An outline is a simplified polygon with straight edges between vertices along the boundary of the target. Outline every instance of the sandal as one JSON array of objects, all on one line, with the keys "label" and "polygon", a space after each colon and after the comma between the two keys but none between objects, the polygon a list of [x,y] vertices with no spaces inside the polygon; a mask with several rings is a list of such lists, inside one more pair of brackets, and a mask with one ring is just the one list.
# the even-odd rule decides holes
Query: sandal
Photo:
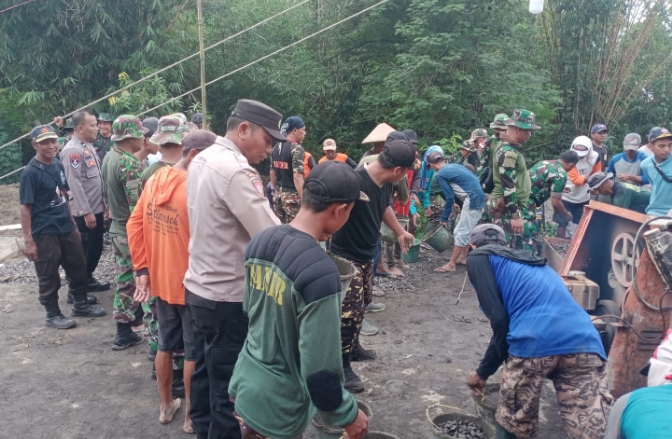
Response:
[{"label": "sandal", "polygon": [[457,271],[455,270],[451,270],[441,267],[439,267],[433,270],[433,271],[437,273],[451,273]]}]

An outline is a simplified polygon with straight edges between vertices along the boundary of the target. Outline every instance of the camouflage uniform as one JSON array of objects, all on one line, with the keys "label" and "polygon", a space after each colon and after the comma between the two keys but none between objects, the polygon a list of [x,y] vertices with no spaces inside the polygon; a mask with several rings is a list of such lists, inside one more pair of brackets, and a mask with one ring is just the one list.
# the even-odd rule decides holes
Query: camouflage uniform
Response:
[{"label": "camouflage uniform", "polygon": [[543,385],[546,378],[552,379],[555,388],[561,416],[565,428],[570,438],[603,438],[610,409],[613,399],[608,390],[606,368],[606,363],[598,355],[590,353],[559,355],[537,358],[522,358],[509,355],[501,375],[500,400],[496,414],[497,422],[509,432],[520,438],[528,438],[536,436],[538,427],[539,405]]},{"label": "camouflage uniform", "polygon": [[523,214],[525,221],[525,228],[523,236],[524,245],[534,248],[539,252],[541,244],[539,237],[540,233],[540,226],[536,213],[538,208],[543,208],[545,202],[552,197],[560,197],[567,181],[568,176],[561,164],[557,161],[542,161],[533,166],[529,171],[531,184],[530,195],[526,208]]},{"label": "camouflage uniform", "polygon": [[[293,220],[297,214],[299,210],[301,202],[298,192],[278,186],[276,190],[274,201],[274,212],[284,225]],[[292,161],[292,169],[293,173],[297,173],[303,175],[304,171],[304,166],[305,152],[302,146],[297,144],[292,143],[291,151]]]},{"label": "camouflage uniform", "polygon": [[[113,303],[113,311],[114,319],[120,323],[130,323],[135,321],[140,303],[134,301],[133,296],[136,289],[132,262],[125,227],[113,224],[110,232],[115,254],[115,273],[117,277],[117,286]],[[132,155],[115,145],[109,150],[115,153],[106,157],[103,168],[105,178],[123,187],[126,200],[121,202],[126,204],[130,213],[132,213],[140,195],[140,178],[143,170],[141,162]],[[129,115],[124,115],[116,119],[113,125],[113,137],[115,141],[131,138],[141,138],[146,131],[137,117]],[[115,205],[119,200],[112,201],[109,189],[108,192],[110,211],[115,210]],[[120,220],[115,212],[111,212],[112,219]],[[121,171],[117,175],[109,175],[117,169]],[[111,161],[117,160],[118,164]]]},{"label": "camouflage uniform", "polygon": [[58,148],[60,152],[71,139],[74,129],[72,125],[72,118],[67,118],[63,127],[64,135],[58,138],[58,143],[59,145]]},{"label": "camouflage uniform", "polygon": [[[493,174],[494,188],[488,199],[487,203],[489,214],[493,219],[493,223],[502,225],[506,232],[509,243],[514,247],[518,246],[518,242],[514,242],[510,235],[511,229],[510,223],[512,219],[523,219],[527,208],[531,187],[530,177],[527,170],[525,158],[521,146],[508,142],[502,142],[501,146],[493,153]],[[516,109],[510,119],[506,119],[506,124],[518,127],[527,130],[535,130],[540,128],[533,123],[535,118],[534,113],[524,110]],[[525,249],[532,250],[530,245],[523,242],[519,244]]]},{"label": "camouflage uniform", "polygon": [[[93,145],[99,158],[102,161],[104,157],[110,150],[113,144],[111,137],[104,137],[98,132],[96,141],[93,142]],[[108,113],[100,113],[98,117],[98,121],[109,122],[113,122],[114,118]]]},{"label": "camouflage uniform", "polygon": [[358,339],[364,317],[364,309],[371,303],[372,299],[373,261],[364,264],[352,261],[350,261],[355,267],[357,272],[345,293],[342,303],[341,332],[342,348],[342,355],[349,355],[356,344]]},{"label": "camouflage uniform", "polygon": [[457,152],[451,156],[446,159],[446,164],[459,164],[463,165],[468,163],[472,165],[476,170],[478,167],[478,154],[474,146],[474,142],[471,140],[465,140],[462,144],[461,149],[469,151],[472,153],[465,158],[460,151]]}]

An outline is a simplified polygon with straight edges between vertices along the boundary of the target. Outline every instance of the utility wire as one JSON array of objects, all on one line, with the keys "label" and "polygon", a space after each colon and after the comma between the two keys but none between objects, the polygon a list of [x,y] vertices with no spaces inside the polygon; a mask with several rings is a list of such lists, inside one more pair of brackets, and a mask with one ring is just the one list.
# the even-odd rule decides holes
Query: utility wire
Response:
[{"label": "utility wire", "polygon": [[[241,71],[251,66],[267,59],[275,55],[283,52],[303,42],[354,18],[366,12],[390,1],[391,0],[383,0],[347,17],[305,37],[299,40],[249,63],[242,66],[211,81],[205,84],[207,86]],[[169,103],[182,98],[200,89],[200,86],[168,100],[157,106],[136,115],[139,116],[149,113]],[[0,146],[1,149],[27,136],[27,134],[7,144]],[[21,170],[22,168],[0,177],[0,180]],[[198,53],[191,56],[192,57],[198,56]],[[101,101],[99,100],[88,105]],[[123,90],[122,88],[115,93]]]},{"label": "utility wire", "polygon": [[[85,109],[93,105],[103,101],[125,90],[149,79],[195,57],[199,56],[200,52],[197,52],[146,76],[99,99],[91,102],[86,105],[63,116],[63,118],[68,117],[77,112]],[[312,0],[304,0],[299,3],[290,7],[287,9],[265,19],[212,45],[203,50],[207,51],[216,47],[234,38],[250,31],[261,25],[266,23],[294,9],[307,3]],[[26,134],[0,146],[0,150],[29,136],[29,133]]]},{"label": "utility wire", "polygon": [[28,4],[36,0],[28,0],[23,2],[6,8],[2,10],[0,10],[0,14],[7,12],[13,9],[23,5]]},{"label": "utility wire", "polygon": [[[206,86],[214,83],[220,80],[230,76],[282,52],[322,33],[345,22],[381,5],[391,0],[383,0],[362,10],[320,30],[284,47],[231,71],[205,84]],[[153,111],[165,105],[188,95],[202,88],[199,86],[180,95],[170,99],[150,109],[138,114],[140,116]]]}]

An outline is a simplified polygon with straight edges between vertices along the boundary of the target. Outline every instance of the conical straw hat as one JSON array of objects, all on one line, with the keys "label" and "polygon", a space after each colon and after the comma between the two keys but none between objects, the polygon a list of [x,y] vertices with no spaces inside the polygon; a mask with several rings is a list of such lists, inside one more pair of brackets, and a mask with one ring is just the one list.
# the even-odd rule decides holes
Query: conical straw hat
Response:
[{"label": "conical straw hat", "polygon": [[384,142],[389,134],[396,130],[389,125],[385,123],[380,123],[362,142],[362,144],[381,142]]}]

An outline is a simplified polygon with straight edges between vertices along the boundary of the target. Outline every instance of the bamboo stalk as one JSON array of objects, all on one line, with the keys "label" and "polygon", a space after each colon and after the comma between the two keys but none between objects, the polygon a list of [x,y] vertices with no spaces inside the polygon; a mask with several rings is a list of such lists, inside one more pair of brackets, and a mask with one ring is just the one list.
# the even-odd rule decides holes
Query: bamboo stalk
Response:
[{"label": "bamboo stalk", "polygon": [[205,58],[203,34],[203,25],[202,2],[201,0],[197,0],[197,11],[198,19],[199,39],[200,63],[201,99],[203,128],[207,128],[207,119],[206,98],[207,96],[206,89]]}]

